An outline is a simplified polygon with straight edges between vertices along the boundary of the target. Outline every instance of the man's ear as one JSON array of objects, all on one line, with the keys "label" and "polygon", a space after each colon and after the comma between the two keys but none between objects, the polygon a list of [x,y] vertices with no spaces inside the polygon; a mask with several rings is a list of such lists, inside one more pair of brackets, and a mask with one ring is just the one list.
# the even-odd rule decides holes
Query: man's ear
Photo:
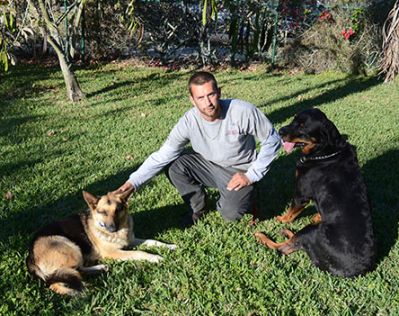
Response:
[{"label": "man's ear", "polygon": [[220,99],[221,95],[221,89],[219,86],[217,89],[218,96]]},{"label": "man's ear", "polygon": [[193,106],[196,106],[196,104],[195,104],[193,96],[192,97],[191,92],[189,98],[191,103],[192,103]]},{"label": "man's ear", "polygon": [[94,210],[96,207],[99,200],[100,199],[86,191],[82,191],[84,199],[88,205],[91,210]]},{"label": "man's ear", "polygon": [[131,188],[124,192],[117,195],[121,200],[122,202],[126,203],[134,191],[134,187]]}]

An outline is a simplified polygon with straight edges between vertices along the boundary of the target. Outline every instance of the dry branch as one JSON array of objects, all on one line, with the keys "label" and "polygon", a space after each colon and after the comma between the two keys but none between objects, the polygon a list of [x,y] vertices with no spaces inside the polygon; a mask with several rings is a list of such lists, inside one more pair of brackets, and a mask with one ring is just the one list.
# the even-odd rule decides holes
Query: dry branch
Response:
[{"label": "dry branch", "polygon": [[391,81],[398,75],[399,71],[399,0],[398,0],[390,12],[387,19],[384,24],[383,31],[383,48],[382,46],[383,57],[381,63],[381,73],[385,75],[385,82]]}]

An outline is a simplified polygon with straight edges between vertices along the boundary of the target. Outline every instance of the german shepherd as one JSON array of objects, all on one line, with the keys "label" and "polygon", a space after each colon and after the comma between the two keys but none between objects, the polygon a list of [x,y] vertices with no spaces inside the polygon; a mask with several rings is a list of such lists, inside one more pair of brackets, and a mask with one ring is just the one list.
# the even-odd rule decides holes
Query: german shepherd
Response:
[{"label": "german shepherd", "polygon": [[51,290],[59,294],[72,296],[80,293],[83,289],[81,273],[92,274],[107,271],[107,266],[102,264],[94,265],[98,260],[105,259],[128,260],[145,260],[151,262],[160,262],[163,257],[141,251],[124,250],[125,248],[142,244],[147,246],[166,247],[174,251],[177,245],[167,244],[153,240],[138,239],[134,237],[132,217],[128,213],[128,206],[127,202],[132,192],[132,190],[119,194],[111,192],[100,197],[96,197],[83,190],[83,196],[89,207],[89,212],[82,214],[77,214],[49,224],[40,229],[34,236],[29,250],[29,254],[26,261],[29,272],[43,280]]}]

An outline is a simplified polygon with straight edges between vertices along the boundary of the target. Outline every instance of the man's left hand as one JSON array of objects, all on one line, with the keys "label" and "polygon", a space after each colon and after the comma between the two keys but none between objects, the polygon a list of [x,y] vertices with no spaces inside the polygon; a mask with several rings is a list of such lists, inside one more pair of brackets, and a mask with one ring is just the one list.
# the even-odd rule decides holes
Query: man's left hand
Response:
[{"label": "man's left hand", "polygon": [[237,172],[239,173],[234,174],[227,186],[227,190],[231,191],[232,190],[238,191],[239,190],[244,187],[248,186],[252,183],[244,173]]}]

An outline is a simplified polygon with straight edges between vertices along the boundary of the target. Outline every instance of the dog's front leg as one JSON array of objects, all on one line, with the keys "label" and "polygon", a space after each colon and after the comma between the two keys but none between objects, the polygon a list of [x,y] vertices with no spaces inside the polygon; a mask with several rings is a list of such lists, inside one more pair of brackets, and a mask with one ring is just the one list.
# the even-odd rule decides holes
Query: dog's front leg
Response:
[{"label": "dog's front leg", "polygon": [[143,246],[154,247],[165,247],[171,250],[175,250],[177,246],[174,244],[168,244],[158,241],[150,239],[143,239],[135,238],[133,241],[132,245],[134,246],[145,245]]},{"label": "dog's front leg", "polygon": [[256,232],[254,235],[258,243],[259,243],[271,249],[277,250],[284,254],[284,255],[288,255],[297,250],[294,243],[295,236],[292,232],[288,230],[283,230],[283,234],[290,238],[286,241],[281,243],[277,243],[273,241],[264,234],[265,233],[260,232]]},{"label": "dog's front leg", "polygon": [[309,200],[295,199],[295,197],[288,209],[288,210],[285,214],[276,217],[276,220],[283,223],[291,223],[303,210],[307,205],[309,202]]},{"label": "dog's front leg", "polygon": [[105,254],[103,254],[103,257],[107,259],[122,260],[130,260],[147,261],[157,263],[163,260],[161,256],[148,253],[143,251],[135,250],[112,250],[114,251],[110,251]]},{"label": "dog's front leg", "polygon": [[100,264],[98,265],[86,267],[79,267],[79,269],[78,270],[83,273],[88,275],[102,273],[102,272],[106,272],[108,271],[108,267],[106,265]]}]

